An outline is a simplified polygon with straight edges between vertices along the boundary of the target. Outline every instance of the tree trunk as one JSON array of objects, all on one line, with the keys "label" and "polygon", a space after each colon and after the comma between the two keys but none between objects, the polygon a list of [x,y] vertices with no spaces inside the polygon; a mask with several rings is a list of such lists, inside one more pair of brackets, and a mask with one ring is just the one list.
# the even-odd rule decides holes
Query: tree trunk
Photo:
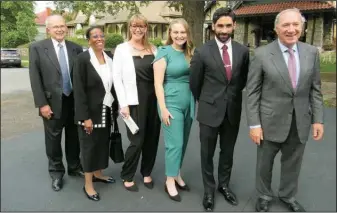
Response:
[{"label": "tree trunk", "polygon": [[182,13],[183,18],[187,21],[190,27],[193,40],[195,46],[198,47],[202,45],[203,43],[203,28],[205,16],[204,14],[204,10],[205,2],[203,1],[182,1],[183,9],[183,15]]}]

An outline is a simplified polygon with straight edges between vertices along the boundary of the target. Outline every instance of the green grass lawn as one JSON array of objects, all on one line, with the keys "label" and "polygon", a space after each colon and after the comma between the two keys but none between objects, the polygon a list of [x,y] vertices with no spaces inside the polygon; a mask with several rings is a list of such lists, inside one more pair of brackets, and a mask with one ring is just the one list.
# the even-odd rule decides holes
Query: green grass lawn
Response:
[{"label": "green grass lawn", "polygon": [[336,72],[336,64],[330,63],[322,63],[320,67],[321,72]]}]

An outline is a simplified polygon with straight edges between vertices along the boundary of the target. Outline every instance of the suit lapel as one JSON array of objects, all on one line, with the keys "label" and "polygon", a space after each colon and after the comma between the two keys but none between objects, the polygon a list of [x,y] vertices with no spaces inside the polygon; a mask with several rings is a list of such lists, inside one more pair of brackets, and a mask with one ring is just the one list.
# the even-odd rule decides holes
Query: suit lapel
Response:
[{"label": "suit lapel", "polygon": [[73,59],[75,58],[76,54],[76,49],[67,41],[65,41],[67,50],[68,58],[69,70],[70,74],[72,71],[73,63],[74,63]]},{"label": "suit lapel", "polygon": [[234,41],[230,41],[232,42],[232,70],[231,68],[232,74],[232,80],[240,71],[241,70],[237,70],[238,65],[239,63],[238,64],[240,57],[239,48],[238,48],[236,43]]},{"label": "suit lapel", "polygon": [[226,71],[225,70],[224,64],[220,54],[218,46],[215,40],[213,40],[210,44],[211,55],[212,55],[218,67],[217,71],[220,72],[221,72],[221,74],[224,78],[225,82],[229,83],[228,82],[228,80],[225,74]]},{"label": "suit lapel", "polygon": [[306,54],[307,56],[305,46],[300,42],[298,42],[297,49],[298,47],[298,51],[300,62],[300,70],[299,77],[297,85],[297,89],[298,89],[300,85],[303,81],[303,79],[306,73],[305,74],[306,68]]},{"label": "suit lapel", "polygon": [[51,39],[50,39],[46,41],[45,48],[45,52],[47,56],[59,72],[60,73],[61,73],[61,69],[59,63],[56,53],[56,52]]},{"label": "suit lapel", "polygon": [[272,56],[271,58],[273,62],[276,69],[282,77],[288,87],[293,94],[294,92],[294,88],[293,90],[292,86],[288,70],[286,63],[283,56],[280,48],[276,40],[272,43],[274,44],[271,51]]}]

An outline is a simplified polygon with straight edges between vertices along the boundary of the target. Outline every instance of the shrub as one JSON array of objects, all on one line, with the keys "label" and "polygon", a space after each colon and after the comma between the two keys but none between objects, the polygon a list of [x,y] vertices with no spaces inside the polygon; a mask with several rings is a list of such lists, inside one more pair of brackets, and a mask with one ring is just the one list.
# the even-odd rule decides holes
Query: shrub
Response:
[{"label": "shrub", "polygon": [[323,44],[322,49],[323,47],[323,50],[327,51],[331,51],[335,49],[336,48],[334,44],[330,43],[325,43],[327,44]]},{"label": "shrub", "polygon": [[152,44],[157,47],[164,45],[163,44],[161,39],[159,38],[153,38],[155,39],[151,39],[149,40],[151,44]]},{"label": "shrub", "polygon": [[107,34],[105,37],[105,48],[108,49],[112,49],[116,48],[117,45],[123,43],[124,41],[124,39],[122,35],[118,34]]},{"label": "shrub", "polygon": [[86,39],[82,38],[73,37],[70,37],[66,38],[66,40],[71,41],[83,47],[88,47],[88,41]]}]

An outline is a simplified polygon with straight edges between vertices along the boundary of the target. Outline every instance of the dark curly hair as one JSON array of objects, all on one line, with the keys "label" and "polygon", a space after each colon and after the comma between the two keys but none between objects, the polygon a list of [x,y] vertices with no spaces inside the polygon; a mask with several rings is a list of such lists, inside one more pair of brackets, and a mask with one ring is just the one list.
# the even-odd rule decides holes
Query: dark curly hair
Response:
[{"label": "dark curly hair", "polygon": [[235,22],[236,18],[235,14],[231,8],[227,8],[223,7],[218,9],[214,12],[212,20],[214,25],[220,18],[224,16],[228,16],[232,18],[233,22]]},{"label": "dark curly hair", "polygon": [[88,28],[86,32],[86,39],[89,40],[90,39],[90,35],[91,31],[95,29],[99,29],[103,32],[104,32],[102,28],[98,26],[93,26],[89,28]]}]

